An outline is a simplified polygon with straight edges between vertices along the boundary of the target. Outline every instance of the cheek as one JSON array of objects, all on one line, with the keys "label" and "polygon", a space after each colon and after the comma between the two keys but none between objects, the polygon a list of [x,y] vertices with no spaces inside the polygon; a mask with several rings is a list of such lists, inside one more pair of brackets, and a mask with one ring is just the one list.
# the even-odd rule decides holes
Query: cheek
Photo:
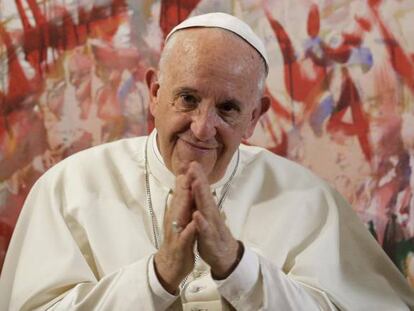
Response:
[{"label": "cheek", "polygon": [[173,111],[169,111],[165,118],[165,122],[171,131],[178,132],[176,133],[181,132],[189,128],[191,123],[191,119],[184,114],[175,112]]},{"label": "cheek", "polygon": [[162,117],[157,120],[156,125],[158,132],[170,143],[174,143],[176,139],[178,134],[182,133],[189,129],[191,122],[188,117],[184,115],[176,113],[170,110],[163,112]]},{"label": "cheek", "polygon": [[252,116],[249,117],[243,124],[242,128],[240,130],[241,139],[244,140],[245,140],[251,137],[253,133],[255,127],[255,123],[252,118]]},{"label": "cheek", "polygon": [[237,148],[241,141],[243,137],[243,130],[239,128],[235,128],[229,127],[223,129],[219,132],[222,141],[225,146],[225,148],[224,152],[232,152]]}]

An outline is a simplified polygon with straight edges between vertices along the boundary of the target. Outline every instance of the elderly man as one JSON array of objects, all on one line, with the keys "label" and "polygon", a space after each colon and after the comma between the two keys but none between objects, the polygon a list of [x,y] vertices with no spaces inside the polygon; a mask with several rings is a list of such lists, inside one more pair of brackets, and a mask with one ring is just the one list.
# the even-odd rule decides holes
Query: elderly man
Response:
[{"label": "elderly man", "polygon": [[213,13],[192,18],[177,26],[168,37],[160,62],[159,71],[149,70],[146,76],[151,98],[150,109],[155,119],[156,130],[147,137],[127,139],[93,148],[64,160],[46,173],[35,185],[26,202],[9,249],[0,283],[0,299],[3,310],[321,310],[407,310],[414,305],[413,293],[401,275],[370,236],[342,197],[305,169],[259,148],[240,145],[241,141],[251,135],[260,116],[267,110],[270,101],[262,94],[268,65],[264,46],[247,25],[232,16],[220,13]]}]

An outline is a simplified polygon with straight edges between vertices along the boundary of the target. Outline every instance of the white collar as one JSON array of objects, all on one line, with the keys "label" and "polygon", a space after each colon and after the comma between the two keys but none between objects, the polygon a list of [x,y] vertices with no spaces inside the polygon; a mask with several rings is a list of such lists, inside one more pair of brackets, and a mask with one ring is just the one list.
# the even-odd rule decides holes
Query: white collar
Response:
[{"label": "white collar", "polygon": [[[157,134],[156,128],[151,133],[148,138],[148,164],[150,173],[153,177],[157,179],[160,184],[165,186],[170,189],[174,189],[175,183],[175,175],[166,167],[162,157],[159,151],[156,140]],[[218,181],[210,186],[213,192],[216,191],[220,191],[224,184],[228,181],[231,176],[234,169],[237,163],[237,154],[235,153],[232,158],[223,177]]]}]

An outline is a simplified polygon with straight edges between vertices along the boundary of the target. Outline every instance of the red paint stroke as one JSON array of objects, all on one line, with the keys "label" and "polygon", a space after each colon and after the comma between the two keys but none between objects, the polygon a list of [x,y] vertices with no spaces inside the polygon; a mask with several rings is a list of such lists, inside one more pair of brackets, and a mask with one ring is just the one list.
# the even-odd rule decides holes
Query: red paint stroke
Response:
[{"label": "red paint stroke", "polygon": [[[361,44],[362,40],[360,36],[355,34],[342,34],[343,41],[341,45],[336,48],[332,48],[327,45],[322,41],[319,43],[323,53],[323,57],[325,61],[318,60],[314,63],[321,66],[326,66],[327,64],[326,60],[342,63],[346,63],[348,60],[351,53],[352,48]],[[307,25],[307,31],[310,38],[314,39],[318,37],[320,30],[320,15],[318,6],[315,4],[313,4],[310,9],[308,16]],[[318,59],[318,57],[314,57],[314,59]]]},{"label": "red paint stroke", "polygon": [[[57,62],[60,55],[63,51],[72,49],[85,43],[88,37],[98,38],[107,41],[111,40],[116,32],[128,7],[125,0],[114,0],[109,6],[100,6],[96,5],[88,12],[83,8],[78,8],[79,20],[78,25],[74,22],[71,15],[65,7],[59,6],[54,6],[49,9],[49,18],[40,10],[39,5],[35,0],[27,0],[35,22],[33,27],[29,22],[28,17],[20,0],[16,0],[16,5],[23,27],[23,32],[15,34],[16,45],[21,45],[26,59],[35,70],[35,77],[29,81],[16,56],[15,46],[13,45],[11,35],[1,23],[0,28],[0,37],[7,50],[9,88],[6,94],[0,92],[0,113],[5,116],[15,110],[24,108],[27,101],[33,101],[32,96],[40,93],[43,87],[42,77],[47,55],[48,48],[52,48]],[[55,67],[53,61],[46,69]]]},{"label": "red paint stroke", "polygon": [[[266,147],[271,151],[279,155],[283,156],[287,156],[288,139],[286,133],[282,128],[282,139],[280,142],[273,131],[272,125],[270,121],[267,117],[263,117],[261,121],[262,126],[264,126],[271,139],[273,143],[274,147]],[[290,121],[293,117],[291,113],[284,107],[282,105],[277,99],[273,97],[268,88],[265,89],[265,95],[269,98],[271,102],[270,107],[271,111],[275,114],[278,120],[285,120]]]},{"label": "red paint stroke", "polygon": [[310,111],[315,103],[315,99],[321,92],[323,82],[326,77],[326,69],[313,63],[313,69],[316,73],[315,78],[310,78],[304,74],[300,64],[296,57],[292,42],[281,24],[273,18],[269,12],[265,10],[266,15],[279,44],[282,54],[284,62],[284,71],[285,85],[291,98],[297,101],[304,102],[306,111]]},{"label": "red paint stroke", "polygon": [[[8,248],[8,247],[12,234],[13,230],[13,226],[4,221],[1,217],[0,220],[0,249],[1,251],[9,249]],[[2,267],[4,259],[3,257],[0,257],[0,267]]]},{"label": "red paint stroke", "polygon": [[15,2],[20,18],[24,29],[26,30],[33,29],[33,28],[30,23],[26,14],[23,6],[20,0],[15,0]]},{"label": "red paint stroke", "polygon": [[342,34],[343,40],[340,46],[336,48],[332,48],[322,42],[321,47],[325,57],[325,59],[339,63],[344,64],[348,61],[354,46],[359,45],[362,41],[361,37],[355,35],[347,34]]},{"label": "red paint stroke", "polygon": [[[346,63],[349,59],[353,48],[361,45],[363,31],[360,33],[346,33],[342,34],[342,41],[341,45],[335,48],[331,48],[322,41],[320,41],[319,45],[322,51],[321,55],[316,55],[312,49],[308,50],[306,56],[312,60],[316,77],[312,79],[303,75],[300,61],[296,60],[294,49],[290,39],[283,27],[270,15],[268,11],[265,11],[268,19],[279,43],[284,61],[285,80],[285,84],[289,94],[293,100],[300,101],[305,104],[305,116],[312,112],[314,108],[318,103],[316,99],[324,92],[331,79],[331,72],[330,68],[333,63]],[[372,154],[368,136],[369,129],[368,122],[362,109],[362,104],[355,85],[347,71],[345,71],[342,93],[337,106],[337,111],[331,117],[328,126],[328,131],[343,131],[347,136],[357,135],[362,150],[367,160],[371,160]],[[314,4],[310,10],[308,17],[308,34],[312,39],[317,40],[320,24],[318,7]],[[344,114],[350,106],[353,119],[352,125],[342,121]],[[368,28],[368,24],[365,23],[363,29]]]},{"label": "red paint stroke", "polygon": [[288,156],[288,138],[286,133],[283,129],[282,132],[282,138],[280,142],[279,141],[273,131],[272,127],[272,123],[268,119],[264,119],[264,124],[266,129],[269,134],[270,132],[271,139],[275,145],[274,147],[267,147],[268,150],[274,153],[284,157]]},{"label": "red paint stroke", "polygon": [[[327,128],[328,131],[333,133],[339,131],[343,132],[347,136],[357,135],[361,147],[366,159],[370,161],[372,157],[372,153],[370,143],[368,138],[369,134],[369,122],[362,108],[362,103],[356,87],[346,68],[343,69],[344,79],[340,97],[335,111],[331,116],[328,123]],[[343,118],[348,108],[351,109],[351,113],[353,121],[352,123],[344,122]]]},{"label": "red paint stroke", "polygon": [[[353,48],[361,46],[362,40],[363,32],[370,31],[371,25],[369,21],[363,18],[355,17],[356,22],[361,26],[361,30],[353,33],[342,33],[342,43],[338,47],[334,48],[328,46],[325,42],[321,41],[320,45],[323,52],[324,59],[335,62],[344,64],[348,61],[351,54]],[[310,10],[308,17],[308,33],[311,38],[315,38],[318,36],[320,28],[319,26],[320,24],[318,7],[315,5],[313,5]],[[326,61],[324,65],[326,66]],[[313,25],[312,27],[309,25]]]},{"label": "red paint stroke", "polygon": [[[282,129],[281,128],[282,131],[281,136],[282,134],[281,140],[278,139],[274,131],[272,122],[271,121],[268,116],[269,115],[264,115],[260,120],[260,124],[270,136],[270,139],[273,144],[273,147],[267,146],[265,148],[274,153],[284,157],[288,156],[288,137],[286,133],[287,132]],[[251,145],[248,141],[244,140],[243,139],[242,143],[247,145]]]},{"label": "red paint stroke", "polygon": [[37,3],[36,4],[36,0],[27,0],[27,2],[35,20],[37,25],[41,25],[47,22],[45,17],[42,13]]},{"label": "red paint stroke", "polygon": [[362,29],[363,30],[367,32],[371,31],[372,27],[372,26],[369,20],[365,18],[356,16],[354,18],[355,20]]},{"label": "red paint stroke", "polygon": [[393,68],[401,78],[404,84],[406,84],[414,93],[414,63],[412,55],[407,55],[396,39],[391,32],[385,25],[379,14],[378,8],[381,1],[374,1],[370,0],[369,4],[372,10],[372,12],[376,20],[379,25],[382,36],[388,52],[390,57],[390,61]]},{"label": "red paint stroke", "polygon": [[161,4],[160,17],[160,26],[163,32],[165,38],[170,31],[178,24],[182,21],[186,19],[198,4],[199,4],[200,0],[188,0],[184,1],[174,0],[162,0]]},{"label": "red paint stroke", "polygon": [[[42,40],[44,38],[39,38],[40,32],[36,32],[35,28],[29,23],[28,18],[26,12],[23,7],[21,0],[15,0],[18,11],[23,27],[23,35],[24,39],[23,39],[25,43],[28,41]],[[38,67],[41,62],[46,56],[44,49],[37,49],[25,54],[27,59],[31,65],[39,71],[42,69]],[[27,51],[27,44],[23,44],[23,48],[25,52]],[[47,35],[45,33],[44,37],[45,41],[47,39]],[[34,14],[35,18],[37,17],[39,20],[38,14]],[[28,34],[33,35],[29,37],[28,38]],[[29,8],[32,9],[32,4]],[[37,35],[33,36],[35,34]]]},{"label": "red paint stroke", "polygon": [[292,116],[290,112],[285,108],[282,105],[277,99],[273,97],[268,88],[266,88],[265,93],[266,96],[270,98],[271,103],[270,108],[277,116],[286,120],[292,119],[291,118]]},{"label": "red paint stroke", "polygon": [[[348,61],[351,54],[353,48],[361,45],[362,41],[361,34],[357,33],[342,33],[342,43],[338,47],[334,48],[331,47],[321,40],[320,45],[322,52],[322,58],[315,56],[310,50],[309,53],[317,65],[323,66],[327,66],[331,61],[344,64]],[[312,5],[308,17],[308,33],[310,37],[314,39],[319,35],[320,27],[320,22],[319,11],[317,5]]]},{"label": "red paint stroke", "polygon": [[[30,163],[35,156],[43,153],[47,148],[47,135],[42,118],[39,114],[40,113],[30,112],[23,110],[11,112],[7,119],[7,125],[5,118],[0,118],[0,147],[2,147],[2,158],[0,161],[0,181],[8,180],[13,173],[18,171]],[[9,131],[5,131],[7,127]]]},{"label": "red paint stroke", "polygon": [[99,64],[109,69],[122,71],[123,70],[132,70],[138,67],[141,58],[139,52],[136,48],[124,48],[121,50],[109,45],[96,45],[92,44],[92,49],[94,57]]},{"label": "red paint stroke", "polygon": [[320,29],[320,16],[318,6],[314,3],[311,7],[308,15],[307,28],[308,35],[312,38],[314,38],[318,36]]},{"label": "red paint stroke", "polygon": [[368,0],[368,6],[369,6],[373,9],[377,9],[380,4],[383,1],[381,0]]},{"label": "red paint stroke", "polygon": [[[70,50],[74,48],[81,43],[78,39],[76,32],[76,26],[72,18],[72,17],[66,9],[62,7],[55,7],[55,16],[59,16],[58,18],[62,20],[63,22],[61,26],[56,27],[56,23],[53,28],[55,36],[52,38],[54,39],[51,43],[56,45],[57,42],[61,43],[55,47],[64,50]],[[47,47],[49,45],[47,41],[45,41]]]},{"label": "red paint stroke", "polygon": [[6,47],[7,57],[8,61],[9,81],[8,89],[6,93],[0,92],[0,112],[2,115],[6,115],[16,109],[23,108],[26,99],[30,98],[31,96],[40,91],[40,80],[38,76],[30,80],[26,76],[22,67],[17,57],[17,54],[12,42],[10,34],[5,30],[4,26],[0,22],[0,35]]},{"label": "red paint stroke", "polygon": [[277,39],[282,53],[283,59],[285,64],[291,64],[296,62],[296,57],[294,49],[288,34],[287,33],[284,29],[282,25],[275,19],[272,16],[268,10],[265,10],[265,13],[268,20]]}]

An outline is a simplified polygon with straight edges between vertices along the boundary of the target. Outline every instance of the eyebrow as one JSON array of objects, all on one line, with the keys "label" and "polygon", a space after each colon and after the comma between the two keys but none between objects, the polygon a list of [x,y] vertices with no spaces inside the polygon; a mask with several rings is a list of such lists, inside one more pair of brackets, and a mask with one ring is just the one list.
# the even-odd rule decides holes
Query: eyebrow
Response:
[{"label": "eyebrow", "polygon": [[181,94],[186,93],[198,93],[198,91],[196,89],[188,87],[180,87],[173,91],[174,97],[175,97]]},{"label": "eyebrow", "polygon": [[[190,93],[199,94],[199,92],[197,89],[189,87],[179,87],[173,91],[174,98],[181,94],[186,93]],[[220,104],[228,103],[232,103],[233,104],[241,111],[243,106],[242,102],[235,98],[230,97],[228,98],[223,99],[225,100],[220,101]]]}]

